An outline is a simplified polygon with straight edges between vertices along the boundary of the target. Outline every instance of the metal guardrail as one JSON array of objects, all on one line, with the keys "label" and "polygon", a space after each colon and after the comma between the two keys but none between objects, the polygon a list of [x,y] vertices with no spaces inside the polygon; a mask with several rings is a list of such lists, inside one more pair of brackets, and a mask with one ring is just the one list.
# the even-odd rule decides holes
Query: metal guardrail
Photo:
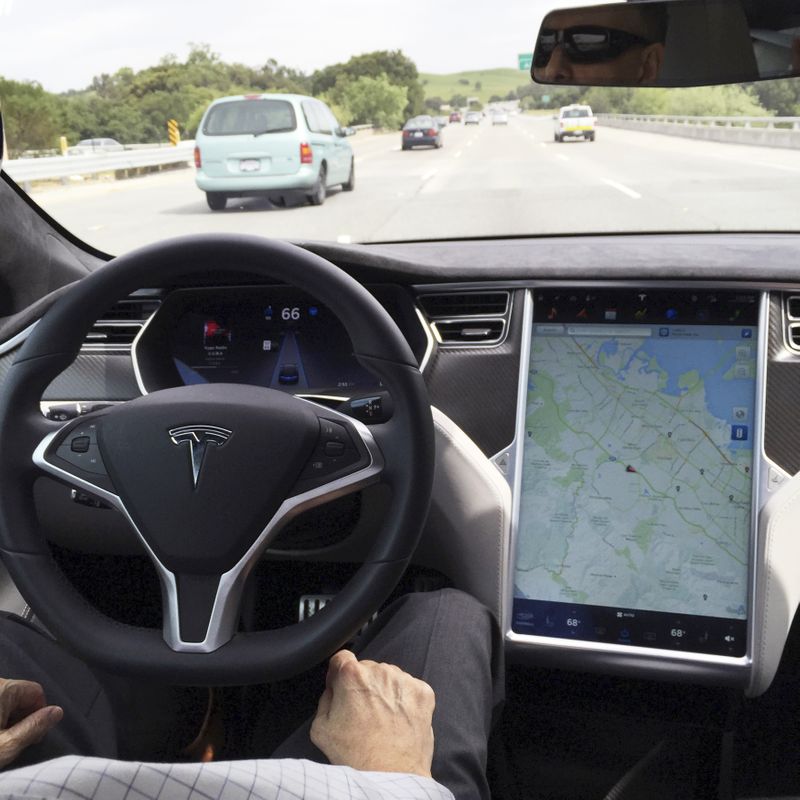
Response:
[{"label": "metal guardrail", "polygon": [[622,114],[602,114],[598,116],[600,124],[611,127],[732,144],[752,145],[762,147],[800,149],[800,117],[724,116],[652,115]]},{"label": "metal guardrail", "polygon": [[702,116],[680,115],[651,115],[629,114],[597,114],[598,118],[602,120],[622,120],[689,125],[698,125],[727,127],[758,128],[770,130],[800,130],[800,117],[779,116],[759,117],[735,116]]},{"label": "metal guardrail", "polygon": [[100,153],[83,156],[59,156],[39,158],[27,158],[10,160],[3,163],[3,169],[18,183],[27,183],[32,181],[68,178],[74,175],[89,175],[107,172],[115,172],[191,161],[193,157],[194,141],[185,141],[174,147],[166,147],[152,146],[147,148],[108,153]]}]

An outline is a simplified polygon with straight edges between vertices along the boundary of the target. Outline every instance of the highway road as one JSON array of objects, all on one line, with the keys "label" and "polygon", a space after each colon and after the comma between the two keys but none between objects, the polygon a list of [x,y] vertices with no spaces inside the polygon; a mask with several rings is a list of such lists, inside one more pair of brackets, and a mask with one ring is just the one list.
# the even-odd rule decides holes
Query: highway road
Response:
[{"label": "highway road", "polygon": [[356,158],[356,189],[349,194],[334,188],[323,206],[278,207],[261,198],[231,201],[224,212],[211,212],[194,183],[193,167],[123,181],[88,183],[35,192],[34,198],[62,224],[97,248],[114,254],[169,236],[210,231],[247,232],[281,238],[348,242],[609,231],[788,230],[800,228],[800,151],[714,143],[621,129],[599,128],[596,142],[554,143],[550,117],[512,116],[508,126],[493,126],[488,119],[478,126],[451,125],[444,130],[444,148],[400,151],[400,133],[361,133],[352,139]]}]

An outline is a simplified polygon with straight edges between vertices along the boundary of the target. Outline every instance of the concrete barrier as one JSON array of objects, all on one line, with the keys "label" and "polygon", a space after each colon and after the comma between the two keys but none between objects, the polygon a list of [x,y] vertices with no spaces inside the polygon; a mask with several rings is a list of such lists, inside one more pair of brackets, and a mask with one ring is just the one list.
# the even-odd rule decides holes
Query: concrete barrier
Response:
[{"label": "concrete barrier", "polygon": [[800,149],[800,117],[703,117],[652,115],[598,114],[598,123],[603,126],[620,128],[727,143],[783,148]]}]

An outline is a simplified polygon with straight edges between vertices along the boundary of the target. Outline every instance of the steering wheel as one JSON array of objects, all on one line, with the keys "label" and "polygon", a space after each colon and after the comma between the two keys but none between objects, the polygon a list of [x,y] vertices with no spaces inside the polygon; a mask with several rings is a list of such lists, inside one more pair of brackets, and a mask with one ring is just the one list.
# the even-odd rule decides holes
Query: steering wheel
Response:
[{"label": "steering wheel", "polygon": [[[221,685],[259,683],[288,677],[326,658],[364,624],[394,588],[416,547],[427,512],[433,478],[434,446],[432,417],[425,385],[409,346],[389,315],[367,290],[333,264],[299,247],[247,235],[200,235],[169,240],[121,256],[86,277],[56,303],[34,328],[7,374],[0,398],[0,553],[22,595],[57,638],[81,658],[108,670],[172,682]],[[143,286],[167,285],[189,274],[211,270],[221,274],[247,273],[300,287],[330,309],[347,328],[357,359],[381,380],[393,399],[391,419],[372,426],[283,392],[246,385],[207,384],[163,390],[59,424],[46,420],[39,409],[43,391],[77,356],[87,331],[112,303]],[[391,486],[391,501],[365,561],[333,601],[304,622],[269,631],[237,632],[240,602],[247,575],[285,523],[300,512],[380,481]],[[163,630],[122,625],[88,604],[56,565],[36,518],[32,484],[44,473],[106,500],[127,518],[156,568],[162,588]]]}]

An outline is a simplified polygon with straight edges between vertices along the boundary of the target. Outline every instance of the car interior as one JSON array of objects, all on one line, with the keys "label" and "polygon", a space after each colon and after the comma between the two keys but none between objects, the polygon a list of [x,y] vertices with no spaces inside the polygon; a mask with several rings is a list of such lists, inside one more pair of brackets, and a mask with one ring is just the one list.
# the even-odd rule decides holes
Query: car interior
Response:
[{"label": "car interior", "polygon": [[[140,681],[128,701],[138,712],[124,739],[124,757],[171,760],[252,758],[280,742],[315,705],[328,657],[400,594],[454,587],[479,598],[495,615],[506,650],[506,701],[492,734],[487,768],[494,798],[800,798],[800,629],[794,618],[800,596],[800,236],[795,232],[613,233],[350,244],[215,233],[178,237],[112,257],[67,231],[3,171],[0,194],[0,608],[38,625],[99,669]],[[690,83],[672,47],[669,85]]]}]

